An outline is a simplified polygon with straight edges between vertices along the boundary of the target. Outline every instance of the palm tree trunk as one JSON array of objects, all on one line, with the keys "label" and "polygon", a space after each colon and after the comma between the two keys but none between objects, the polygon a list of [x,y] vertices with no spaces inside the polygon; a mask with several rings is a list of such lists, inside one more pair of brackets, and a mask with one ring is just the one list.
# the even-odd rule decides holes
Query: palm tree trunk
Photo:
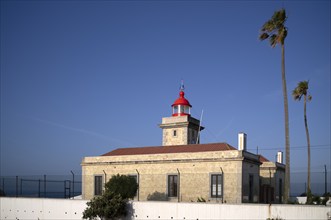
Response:
[{"label": "palm tree trunk", "polygon": [[304,95],[304,119],[306,134],[307,142],[308,148],[307,146],[308,154],[308,168],[307,185],[307,192],[310,193],[311,191],[311,186],[310,169],[310,139],[309,134],[307,121],[306,108],[307,97],[308,96]]},{"label": "palm tree trunk", "polygon": [[285,48],[284,44],[281,45],[282,53],[282,63],[281,61],[282,67],[282,84],[284,101],[285,127],[285,153],[286,161],[285,172],[284,201],[285,203],[289,202],[290,192],[290,150],[289,129],[289,124],[288,107],[287,88],[286,84],[285,69]]}]

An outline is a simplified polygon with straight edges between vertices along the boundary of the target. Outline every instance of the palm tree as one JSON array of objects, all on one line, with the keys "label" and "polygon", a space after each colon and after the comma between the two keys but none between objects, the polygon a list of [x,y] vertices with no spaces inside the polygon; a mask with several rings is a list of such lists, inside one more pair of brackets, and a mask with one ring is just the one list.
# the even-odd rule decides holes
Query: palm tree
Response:
[{"label": "palm tree", "polygon": [[309,81],[303,81],[299,82],[296,88],[292,91],[292,95],[295,101],[300,101],[303,96],[304,98],[304,121],[306,133],[307,142],[308,158],[308,167],[307,186],[307,204],[312,204],[311,184],[310,171],[310,139],[307,121],[306,109],[306,105],[307,101],[311,101],[312,97],[308,92],[309,85]]},{"label": "palm tree", "polygon": [[285,10],[284,8],[280,10],[275,12],[274,13],[271,19],[264,23],[260,31],[259,39],[264,40],[269,39],[271,47],[274,48],[277,44],[281,44],[281,58],[282,80],[282,86],[284,102],[285,126],[285,153],[286,159],[285,176],[284,199],[285,202],[288,202],[290,193],[290,151],[289,130],[289,126],[288,105],[287,90],[285,72],[285,48],[284,44],[287,33],[287,29],[285,26],[286,19],[287,19]]}]

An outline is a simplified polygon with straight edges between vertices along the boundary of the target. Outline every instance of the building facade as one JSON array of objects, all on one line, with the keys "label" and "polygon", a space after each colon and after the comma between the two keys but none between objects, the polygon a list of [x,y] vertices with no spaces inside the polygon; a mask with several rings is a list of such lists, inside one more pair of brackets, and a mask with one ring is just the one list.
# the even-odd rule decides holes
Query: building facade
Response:
[{"label": "building facade", "polygon": [[260,162],[262,163],[260,167],[260,203],[283,203],[284,179],[285,181],[285,166],[283,163],[283,154],[282,152],[278,152],[277,157],[277,161],[275,162],[270,161],[264,157],[260,155]]},{"label": "building facade", "polygon": [[96,157],[85,157],[82,162],[82,195],[85,200],[101,194],[105,184],[113,175],[120,174],[133,176],[137,181],[139,186],[135,200],[143,201],[153,199],[157,195],[159,200],[164,200],[181,202],[204,201],[210,202],[231,203],[259,202],[260,198],[261,172],[260,168],[262,163],[259,156],[246,151],[246,134],[238,133],[238,149],[226,143],[219,143],[199,144],[199,134],[203,129],[199,120],[192,117],[190,113],[191,107],[189,101],[185,98],[183,89],[180,90],[179,97],[172,105],[172,116],[163,118],[160,126],[163,132],[163,146],[130,148],[120,148]]},{"label": "building facade", "polygon": [[156,192],[164,194],[171,201],[197,201],[198,197],[209,201],[234,203],[251,202],[258,202],[259,194],[259,157],[248,152],[240,151],[225,143],[218,143],[214,144],[185,145],[175,146],[168,146],[118,149],[98,157],[85,157],[82,163],[83,175],[83,199],[89,199],[98,194],[95,190],[100,182],[95,181],[95,179],[100,179],[102,185],[114,175],[121,174],[135,176],[138,182],[139,188],[136,199],[145,200]]}]

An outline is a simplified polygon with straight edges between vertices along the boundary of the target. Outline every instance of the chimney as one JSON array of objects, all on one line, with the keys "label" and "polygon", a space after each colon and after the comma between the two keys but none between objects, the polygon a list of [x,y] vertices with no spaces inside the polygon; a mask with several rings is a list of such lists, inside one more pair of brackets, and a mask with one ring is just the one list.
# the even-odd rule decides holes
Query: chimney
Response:
[{"label": "chimney", "polygon": [[245,151],[246,151],[247,141],[247,135],[245,133],[241,132],[238,135],[238,150]]},{"label": "chimney", "polygon": [[283,152],[282,151],[278,151],[277,154],[277,163],[283,164]]}]

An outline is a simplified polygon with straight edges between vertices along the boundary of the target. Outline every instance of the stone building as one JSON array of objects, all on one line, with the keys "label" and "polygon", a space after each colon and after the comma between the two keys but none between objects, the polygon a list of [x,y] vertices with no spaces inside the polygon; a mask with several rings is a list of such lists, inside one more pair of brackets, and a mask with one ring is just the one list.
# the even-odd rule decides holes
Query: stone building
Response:
[{"label": "stone building", "polygon": [[270,161],[261,155],[260,156],[260,162],[262,163],[260,166],[260,203],[282,203],[283,191],[283,186],[285,178],[285,166],[283,163],[283,153],[278,151],[277,156],[277,161],[275,162]]},{"label": "stone building", "polygon": [[[182,87],[179,94],[179,98],[172,105],[172,116],[163,118],[160,127],[163,131],[163,146],[130,148],[120,148],[99,156],[91,157],[85,157],[82,162],[82,195],[85,200],[101,194],[105,184],[113,175],[120,174],[133,176],[137,181],[139,186],[135,200],[143,201],[151,199],[155,195],[161,195],[163,200],[182,202],[188,202],[200,200],[211,202],[231,203],[260,202],[260,184],[264,182],[265,172],[259,168],[265,164],[260,156],[246,151],[246,134],[238,133],[238,149],[226,143],[217,143],[199,144],[200,131],[204,129],[200,124],[199,120],[192,117],[190,111],[192,106],[186,98]],[[264,175],[261,181],[260,174]],[[274,169],[276,175],[278,169]],[[283,176],[278,175],[279,179]]]}]

